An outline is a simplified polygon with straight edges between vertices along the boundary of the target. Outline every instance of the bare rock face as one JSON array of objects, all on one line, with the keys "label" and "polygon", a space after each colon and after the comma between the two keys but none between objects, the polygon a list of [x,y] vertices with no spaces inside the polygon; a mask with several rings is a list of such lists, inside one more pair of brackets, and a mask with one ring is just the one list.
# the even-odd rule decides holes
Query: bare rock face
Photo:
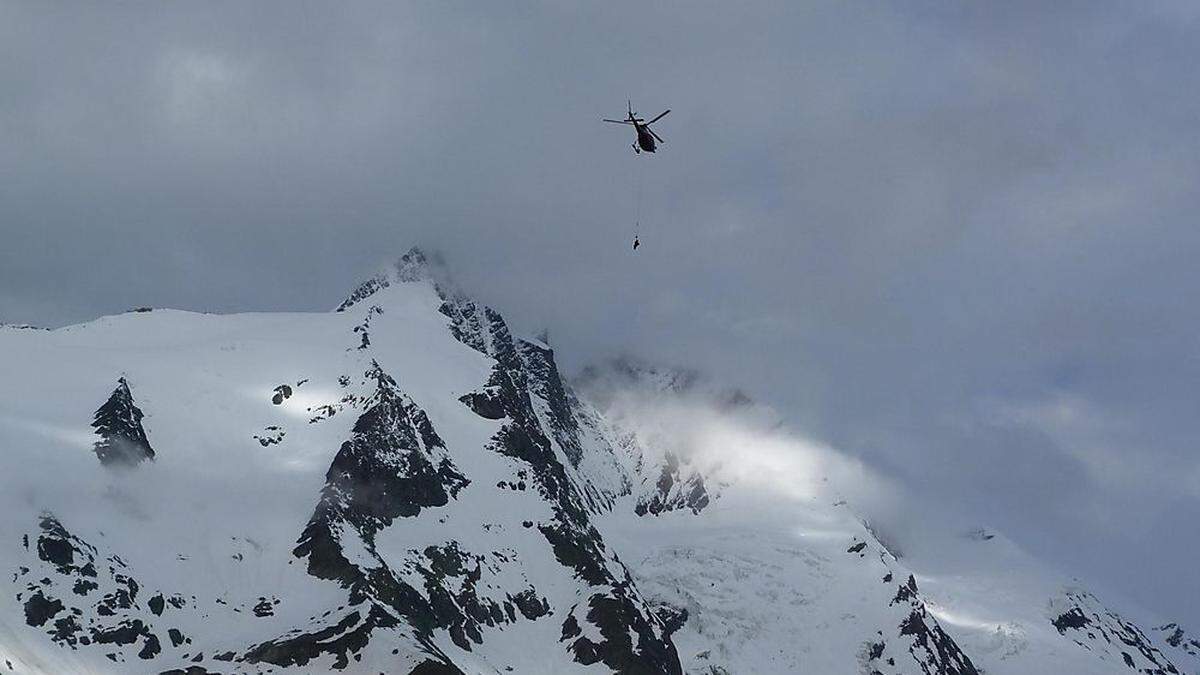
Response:
[{"label": "bare rock face", "polygon": [[94,445],[94,450],[101,463],[108,467],[128,468],[155,457],[155,452],[151,446],[141,422],[144,415],[141,409],[136,406],[126,378],[122,377],[118,381],[118,385],[109,398],[96,412],[91,426],[101,438]]},{"label": "bare rock face", "polygon": [[[26,559],[13,575],[20,589],[16,599],[23,602],[26,625],[39,629],[62,650],[97,649],[114,663],[153,660],[162,652],[162,644],[168,640],[170,616],[161,618],[168,601],[172,610],[184,608],[187,601],[175,595],[167,599],[159,592],[149,599],[130,566],[117,554],[103,551],[69,532],[53,514],[44,513],[39,520],[37,532],[26,535]],[[181,644],[186,638],[178,633],[178,640]]]},{"label": "bare rock face", "polygon": [[[349,593],[345,605],[312,626],[251,647],[235,659],[245,663],[303,667],[331,655],[336,669],[350,666],[374,640],[402,637],[395,653],[416,672],[460,672],[453,656],[438,644],[444,634],[456,648],[471,652],[485,646],[485,633],[519,622],[559,621],[562,644],[541,647],[562,650],[580,665],[603,664],[616,673],[682,673],[678,657],[661,620],[642,599],[631,578],[591,520],[592,514],[612,503],[577,472],[587,449],[579,420],[550,350],[514,339],[500,314],[471,300],[445,284],[444,275],[417,249],[406,254],[393,269],[363,284],[337,310],[350,313],[368,307],[358,333],[380,312],[376,295],[399,284],[430,283],[442,301],[439,312],[449,320],[449,337],[495,360],[487,380],[459,397],[463,410],[500,425],[486,445],[470,451],[493,453],[508,460],[513,472],[494,488],[535,494],[549,515],[532,520],[521,514],[495,514],[485,526],[529,529],[541,533],[542,545],[577,587],[575,603],[555,606],[519,562],[533,551],[475,550],[449,536],[446,543],[384,556],[377,549],[377,535],[406,521],[437,519],[453,500],[466,498],[471,489],[489,490],[457,467],[449,449],[425,412],[403,390],[402,385],[373,360],[362,378],[374,392],[350,401],[361,413],[331,464],[315,510],[293,551],[313,576],[340,584]],[[356,351],[370,352],[375,344],[365,339]],[[522,586],[499,580],[523,576]]]},{"label": "bare rock face", "polygon": [[[501,410],[505,422],[492,439],[489,450],[522,462],[534,486],[550,508],[553,517],[537,525],[559,563],[574,570],[575,577],[587,585],[580,602],[570,608],[562,626],[562,641],[568,645],[578,663],[586,665],[602,662],[617,672],[682,673],[678,655],[661,621],[641,598],[630,575],[608,547],[590,519],[590,509],[597,508],[594,492],[579,489],[580,482],[570,476],[583,459],[579,439],[579,425],[569,406],[566,391],[549,349],[527,342],[515,342],[503,318],[491,308],[482,308],[456,294],[443,293],[442,313],[452,320],[452,332],[460,342],[497,359],[491,375],[481,391],[468,396],[468,402],[489,401],[485,406],[472,406],[481,417],[492,418]],[[585,636],[580,624],[592,626]]]},{"label": "bare rock face", "polygon": [[[55,348],[58,331],[0,331],[0,373],[10,358],[46,358],[17,352],[33,338],[47,340],[55,360],[88,351],[85,337],[97,339],[95,356],[157,375],[156,366],[188,380],[183,402],[153,387],[173,378],[139,377],[138,392],[156,413],[152,430],[166,454],[152,471],[128,472],[155,456],[129,381],[122,377],[92,420],[99,467],[83,455],[79,480],[54,508],[38,503],[12,519],[0,545],[5,584],[0,600],[0,672],[361,673],[595,672],[631,674],[834,672],[898,675],[978,675],[986,666],[920,572],[907,568],[843,502],[816,501],[737,513],[730,482],[687,453],[656,444],[606,403],[629,388],[646,387],[655,397],[692,397],[713,413],[754,411],[757,405],[741,392],[717,388],[695,372],[654,367],[627,359],[586,371],[574,387],[565,381],[547,340],[517,337],[501,314],[456,290],[440,261],[416,249],[358,287],[332,312],[308,315],[195,315],[167,310],[129,313],[84,327]],[[1058,598],[1042,627],[1059,646],[1098,657],[1097,664],[1151,674],[1181,674],[1200,643],[1172,623],[1147,635],[1081,591]],[[93,391],[94,360],[61,372],[76,391]],[[29,501],[52,500],[68,489],[57,483],[31,491]],[[83,401],[51,422],[72,430]],[[130,334],[155,344],[120,353]],[[219,479],[196,488],[189,483],[207,472]],[[995,545],[989,532],[969,541]]]},{"label": "bare rock face", "polygon": [[1182,672],[1139,627],[1106,607],[1092,594],[1081,589],[1067,589],[1052,601],[1050,622],[1060,635],[1114,663],[1121,663],[1134,672],[1150,675],[1174,675]]}]

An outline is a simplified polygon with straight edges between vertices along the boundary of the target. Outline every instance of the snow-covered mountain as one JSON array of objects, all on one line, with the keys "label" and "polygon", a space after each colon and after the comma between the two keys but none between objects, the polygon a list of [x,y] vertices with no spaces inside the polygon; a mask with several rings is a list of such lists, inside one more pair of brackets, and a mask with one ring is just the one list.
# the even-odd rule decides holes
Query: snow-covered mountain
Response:
[{"label": "snow-covered mountain", "polygon": [[327,313],[210,315],[168,310],[138,311],[49,332],[0,327],[0,563],[6,584],[0,596],[0,673],[218,673],[222,672],[535,673],[1198,673],[1197,641],[1174,623],[1144,631],[1073,581],[1043,567],[996,533],[946,531],[930,523],[932,545],[907,547],[864,518],[873,494],[903,496],[864,466],[788,433],[769,409],[688,373],[622,360],[587,369],[573,384],[564,380],[549,344],[515,336],[500,314],[455,289],[442,266],[414,249]]}]

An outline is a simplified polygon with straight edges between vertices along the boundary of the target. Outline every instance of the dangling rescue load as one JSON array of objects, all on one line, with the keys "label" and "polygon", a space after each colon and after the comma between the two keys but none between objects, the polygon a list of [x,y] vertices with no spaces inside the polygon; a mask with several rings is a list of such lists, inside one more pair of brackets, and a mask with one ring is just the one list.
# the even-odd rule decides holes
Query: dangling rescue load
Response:
[{"label": "dangling rescue load", "polygon": [[627,101],[628,109],[628,117],[624,120],[603,119],[604,122],[629,125],[635,126],[636,140],[632,147],[635,153],[639,154],[643,151],[653,154],[656,150],[656,143],[666,143],[649,126],[669,113],[670,108],[648,122],[637,116],[632,110],[631,101]]}]

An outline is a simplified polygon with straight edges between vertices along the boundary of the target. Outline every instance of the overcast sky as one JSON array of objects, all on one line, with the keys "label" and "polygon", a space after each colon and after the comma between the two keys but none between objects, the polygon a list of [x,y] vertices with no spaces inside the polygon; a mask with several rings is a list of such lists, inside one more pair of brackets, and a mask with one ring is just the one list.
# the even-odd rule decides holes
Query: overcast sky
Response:
[{"label": "overcast sky", "polygon": [[[442,251],[462,283],[531,333],[545,326],[568,369],[623,351],[707,369],[781,408],[803,432],[864,458],[956,510],[970,512],[1082,578],[1103,583],[1161,613],[1200,626],[1200,452],[1199,266],[1200,146],[1200,6],[1190,2],[814,3],[356,3],[54,3],[0,1],[0,321],[57,326],[145,305],[216,311],[329,309],[368,273],[414,244]],[[630,130],[598,121],[623,114],[628,97],[645,117],[673,109],[656,127],[667,142],[656,155],[632,155]],[[630,252],[635,220],[640,220],[642,248]]]}]

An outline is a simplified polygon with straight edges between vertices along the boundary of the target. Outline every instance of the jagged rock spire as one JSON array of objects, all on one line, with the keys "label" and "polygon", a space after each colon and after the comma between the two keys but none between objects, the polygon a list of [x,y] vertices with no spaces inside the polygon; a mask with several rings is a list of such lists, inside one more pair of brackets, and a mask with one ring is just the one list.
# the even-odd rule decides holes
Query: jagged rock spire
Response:
[{"label": "jagged rock spire", "polygon": [[419,282],[425,281],[432,283],[442,297],[455,294],[454,287],[450,280],[444,263],[439,255],[435,254],[428,255],[418,247],[414,246],[386,269],[359,285],[335,310],[341,312],[381,290],[389,287],[393,284]]},{"label": "jagged rock spire", "polygon": [[402,282],[420,281],[431,277],[435,267],[441,267],[440,258],[435,255],[433,262],[419,247],[414,246],[397,260],[395,264],[396,278]]},{"label": "jagged rock spire", "polygon": [[94,443],[94,450],[102,464],[106,466],[132,467],[147,459],[153,460],[156,454],[149,442],[142,424],[143,412],[135,405],[131,391],[125,378],[121,377],[118,381],[118,385],[104,405],[97,410],[91,425],[102,439]]}]

